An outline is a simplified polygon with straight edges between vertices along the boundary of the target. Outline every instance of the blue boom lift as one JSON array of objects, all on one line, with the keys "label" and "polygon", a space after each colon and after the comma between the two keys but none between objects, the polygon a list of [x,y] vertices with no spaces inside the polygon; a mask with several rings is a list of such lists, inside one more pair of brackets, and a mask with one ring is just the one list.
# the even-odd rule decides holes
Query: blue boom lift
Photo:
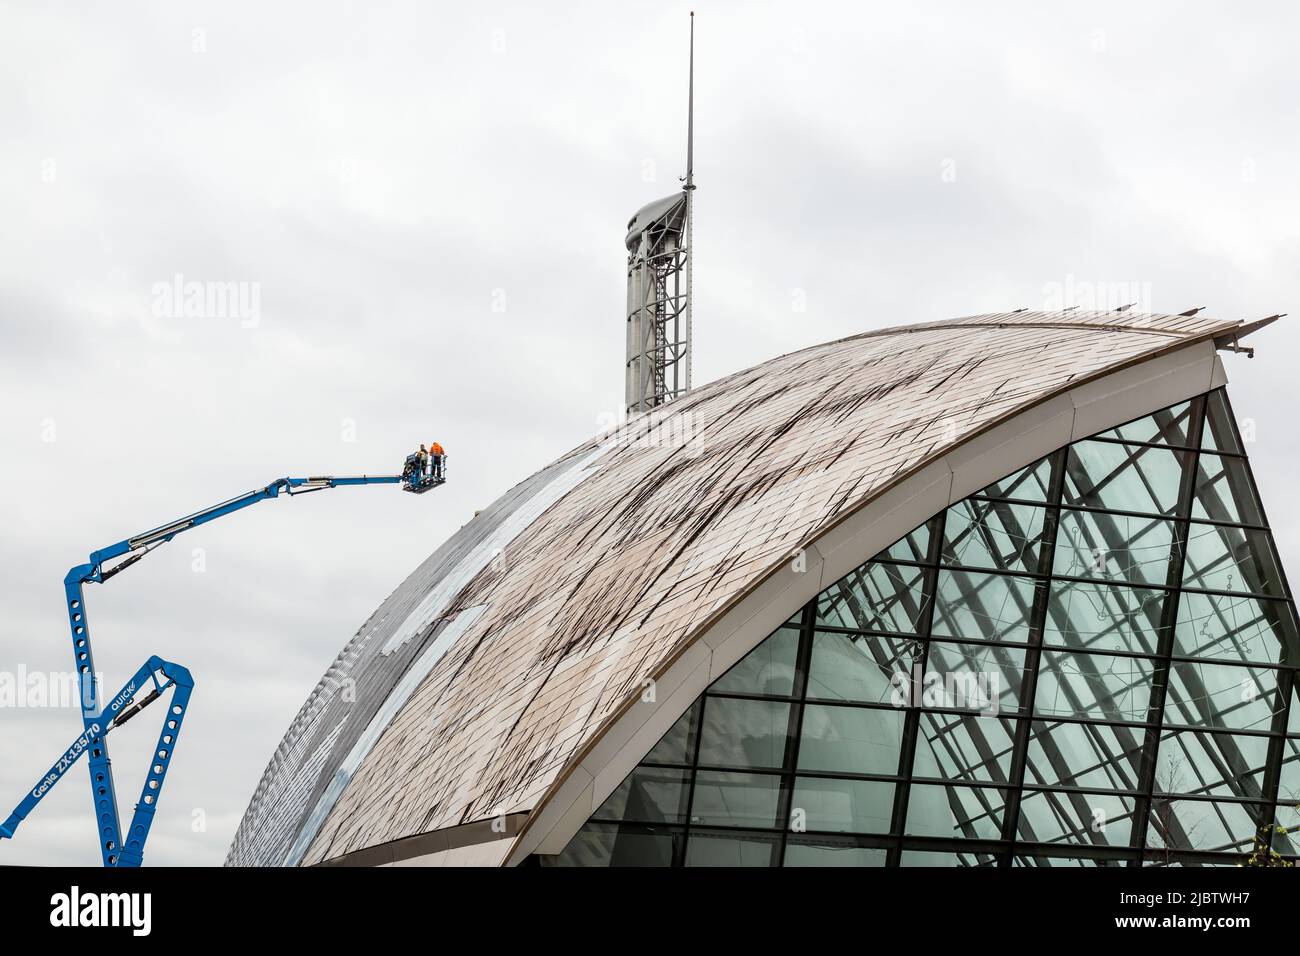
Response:
[{"label": "blue boom lift", "polygon": [[[73,567],[63,580],[83,712],[83,731],[0,826],[0,838],[12,838],[17,827],[84,754],[89,754],[90,781],[101,855],[105,866],[139,866],[195,682],[186,667],[152,656],[107,703],[101,698],[95,673],[83,587],[87,583],[103,583],[178,534],[282,493],[292,496],[341,486],[373,484],[401,484],[403,490],[420,495],[445,482],[445,455],[436,456],[427,468],[424,456],[418,453],[407,456],[401,475],[338,477],[280,478],[260,488],[90,554],[88,563]],[[172,699],[127,833],[122,833],[106,737],[170,689]]]}]

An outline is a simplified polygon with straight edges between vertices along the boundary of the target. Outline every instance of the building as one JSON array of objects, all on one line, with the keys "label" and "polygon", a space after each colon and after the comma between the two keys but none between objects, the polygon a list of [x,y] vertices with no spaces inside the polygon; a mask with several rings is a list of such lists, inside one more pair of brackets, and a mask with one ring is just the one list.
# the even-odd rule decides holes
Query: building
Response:
[{"label": "building", "polygon": [[696,389],[580,447],[517,486],[453,536],[391,595],[344,648],[285,735],[250,804],[227,859],[229,864],[923,865],[1238,864],[1260,838],[1286,857],[1296,855],[1295,837],[1273,828],[1300,823],[1300,709],[1294,705],[1298,622],[1229,402],[1220,353],[1256,327],[1194,315],[1020,311],[876,331],[792,353]]}]

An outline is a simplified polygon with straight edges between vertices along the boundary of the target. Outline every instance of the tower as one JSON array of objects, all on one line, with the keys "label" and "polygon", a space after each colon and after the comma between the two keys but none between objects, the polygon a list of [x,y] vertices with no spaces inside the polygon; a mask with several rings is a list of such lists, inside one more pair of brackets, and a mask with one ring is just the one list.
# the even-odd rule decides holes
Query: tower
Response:
[{"label": "tower", "polygon": [[692,11],[688,92],[688,127],[686,172],[681,190],[643,206],[629,221],[625,244],[628,253],[627,272],[627,344],[625,402],[628,415],[638,414],[678,398],[691,388],[692,292],[693,156],[693,15]]}]

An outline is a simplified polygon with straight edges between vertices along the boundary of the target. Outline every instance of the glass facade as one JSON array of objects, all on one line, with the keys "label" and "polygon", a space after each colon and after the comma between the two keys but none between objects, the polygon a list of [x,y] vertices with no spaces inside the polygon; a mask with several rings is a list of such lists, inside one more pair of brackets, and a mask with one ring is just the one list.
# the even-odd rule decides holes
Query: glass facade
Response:
[{"label": "glass facade", "polygon": [[1300,628],[1225,393],[1219,390],[1071,445],[945,510],[820,594],[703,693],[557,856],[538,858],[548,865],[641,866],[927,866],[1206,865],[1240,862],[1259,839],[1283,856],[1295,857],[1300,819],[1300,709],[1295,704]]}]

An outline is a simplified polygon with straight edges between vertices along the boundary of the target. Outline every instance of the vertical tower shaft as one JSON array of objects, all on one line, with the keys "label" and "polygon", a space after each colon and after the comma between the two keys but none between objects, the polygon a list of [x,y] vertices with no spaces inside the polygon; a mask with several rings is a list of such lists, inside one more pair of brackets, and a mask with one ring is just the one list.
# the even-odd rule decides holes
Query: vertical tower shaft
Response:
[{"label": "vertical tower shaft", "polygon": [[643,206],[629,222],[625,243],[628,253],[627,278],[627,345],[625,401],[628,414],[640,414],[685,394],[691,387],[692,291],[693,133],[693,15],[692,11],[688,103],[687,168],[681,191]]}]

